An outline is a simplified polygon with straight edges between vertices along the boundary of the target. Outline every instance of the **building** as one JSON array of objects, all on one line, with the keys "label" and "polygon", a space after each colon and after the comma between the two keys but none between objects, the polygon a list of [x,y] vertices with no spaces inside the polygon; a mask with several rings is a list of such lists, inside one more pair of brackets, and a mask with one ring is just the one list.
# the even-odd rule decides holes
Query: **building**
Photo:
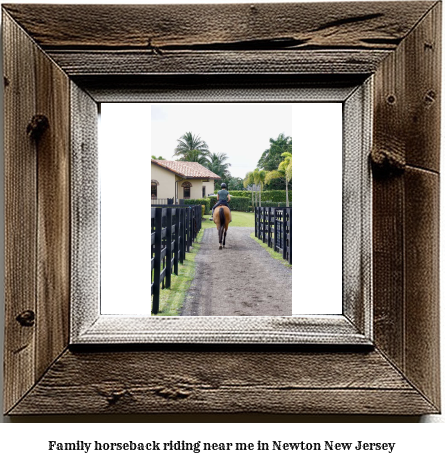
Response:
[{"label": "building", "polygon": [[204,198],[214,193],[214,181],[221,178],[217,175],[197,162],[192,162],[161,160],[151,159],[151,196],[152,200],[174,198],[176,203],[180,199],[191,199]]}]

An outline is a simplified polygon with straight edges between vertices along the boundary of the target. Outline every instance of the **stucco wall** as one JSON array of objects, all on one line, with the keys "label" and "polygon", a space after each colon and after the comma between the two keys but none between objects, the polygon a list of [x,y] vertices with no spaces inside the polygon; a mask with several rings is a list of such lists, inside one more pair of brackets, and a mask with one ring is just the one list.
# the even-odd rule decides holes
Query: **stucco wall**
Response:
[{"label": "stucco wall", "polygon": [[159,182],[157,189],[157,198],[173,198],[175,195],[175,174],[153,163],[151,165],[151,181],[155,180]]},{"label": "stucco wall", "polygon": [[180,179],[179,184],[178,182],[179,188],[179,199],[183,199],[184,197],[184,189],[181,185],[185,182],[189,182],[191,184],[190,193],[190,199],[202,198],[202,187],[203,183],[202,180],[190,179],[183,179],[177,178]]},{"label": "stucco wall", "polygon": [[206,197],[209,195],[214,193],[215,189],[214,188],[214,180],[210,180],[212,181],[204,182],[203,181],[203,186],[207,187],[206,188]]}]

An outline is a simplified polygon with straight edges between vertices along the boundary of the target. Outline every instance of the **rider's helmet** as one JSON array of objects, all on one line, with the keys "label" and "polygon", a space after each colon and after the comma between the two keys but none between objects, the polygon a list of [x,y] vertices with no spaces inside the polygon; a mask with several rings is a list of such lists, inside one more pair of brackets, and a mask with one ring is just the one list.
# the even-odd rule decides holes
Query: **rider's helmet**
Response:
[{"label": "rider's helmet", "polygon": [[221,188],[227,188],[227,185],[224,183],[222,183],[221,186]]}]

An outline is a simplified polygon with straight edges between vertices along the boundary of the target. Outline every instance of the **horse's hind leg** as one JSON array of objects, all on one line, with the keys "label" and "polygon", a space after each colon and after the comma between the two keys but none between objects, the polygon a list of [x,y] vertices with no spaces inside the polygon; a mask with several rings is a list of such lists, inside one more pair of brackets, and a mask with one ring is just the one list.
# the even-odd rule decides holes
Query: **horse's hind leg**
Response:
[{"label": "horse's hind leg", "polygon": [[225,244],[227,231],[226,229],[224,232],[223,245],[224,249],[225,248]]},{"label": "horse's hind leg", "polygon": [[222,231],[222,227],[220,227],[219,231],[218,229],[219,245],[219,246],[220,251],[223,247],[222,244],[223,236],[222,238],[223,233]]}]

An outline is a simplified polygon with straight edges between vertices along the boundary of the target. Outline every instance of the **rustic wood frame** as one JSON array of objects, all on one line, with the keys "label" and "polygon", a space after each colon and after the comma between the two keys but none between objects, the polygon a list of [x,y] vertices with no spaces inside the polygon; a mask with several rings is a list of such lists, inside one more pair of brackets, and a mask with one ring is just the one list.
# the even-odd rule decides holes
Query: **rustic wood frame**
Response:
[{"label": "rustic wood frame", "polygon": [[[328,413],[419,414],[440,412],[438,271],[441,2],[408,2],[369,3],[148,6],[144,5],[3,5],[5,115],[6,237],[5,308],[5,363],[4,412],[11,415],[62,413]],[[148,88],[171,82],[171,89],[186,93],[197,86],[213,87],[233,85],[242,98],[243,86],[255,86],[258,81],[278,88],[283,82],[311,86],[315,82],[338,86],[365,81],[371,74],[374,80],[372,161],[373,175],[373,346],[297,346],[157,345],[69,346],[70,262],[70,216],[71,88],[78,87],[88,112],[89,101],[108,101],[119,92],[135,99]],[[86,141],[93,129],[84,125]],[[87,155],[89,149],[86,143],[79,148]]]},{"label": "rustic wood frame", "polygon": [[[97,104],[76,85],[71,88],[71,211],[75,213],[71,223],[71,283],[70,306],[70,344],[130,343],[274,343],[372,345],[372,251],[371,228],[372,182],[368,156],[371,150],[372,132],[372,76],[359,86],[286,88],[272,89],[258,86],[253,89],[243,89],[243,100],[251,102],[334,102],[342,104],[343,134],[343,197],[349,200],[343,204],[343,276],[349,277],[343,281],[342,314],[333,315],[330,308],[326,308],[324,317],[283,316],[279,317],[267,316],[267,309],[260,308],[263,316],[240,317],[236,316],[213,317],[199,316],[170,317],[143,315],[133,309],[124,309],[132,316],[107,314],[100,298],[99,233],[99,195],[98,176],[98,158],[95,128],[98,120]],[[216,97],[214,90],[196,89],[187,96],[190,102],[229,102],[233,100],[233,88],[223,88],[218,85]],[[185,97],[180,93],[172,96],[171,88],[143,89],[137,94],[138,101],[161,102]],[[112,99],[124,101],[130,97],[114,90]],[[88,157],[85,157],[83,147],[88,147]],[[87,127],[92,130],[86,135],[83,127]],[[91,194],[85,195],[86,184]]]}]

